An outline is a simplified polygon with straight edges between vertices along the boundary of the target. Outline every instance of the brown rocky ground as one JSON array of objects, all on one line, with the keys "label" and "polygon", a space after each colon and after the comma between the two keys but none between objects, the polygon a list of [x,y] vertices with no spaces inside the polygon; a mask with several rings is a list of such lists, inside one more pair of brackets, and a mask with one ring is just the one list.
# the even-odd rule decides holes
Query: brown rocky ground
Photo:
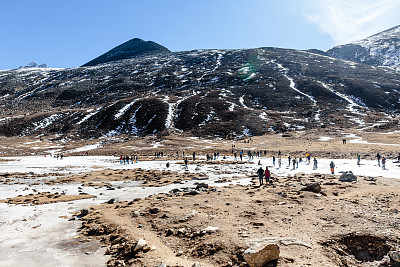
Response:
[{"label": "brown rocky ground", "polygon": [[[191,266],[197,262],[201,266],[247,266],[243,258],[243,251],[253,243],[268,242],[279,243],[281,252],[277,266],[378,266],[377,262],[385,262],[384,256],[392,249],[399,249],[400,191],[400,180],[380,178],[375,181],[359,176],[357,183],[339,182],[337,176],[329,175],[299,175],[292,177],[283,178],[273,177],[273,185],[255,186],[234,186],[218,189],[205,188],[201,194],[193,195],[189,193],[179,192],[152,196],[142,200],[138,199],[130,202],[120,202],[92,207],[89,214],[83,218],[82,234],[89,238],[96,238],[108,246],[108,252],[112,257],[108,266],[156,266],[162,262],[169,266]],[[301,191],[309,183],[321,184],[322,192]],[[148,246],[142,250],[134,250],[139,239],[144,239]]]},{"label": "brown rocky ground", "polygon": [[0,199],[0,203],[17,204],[27,204],[40,205],[61,202],[67,202],[82,199],[92,198],[96,196],[86,194],[76,195],[67,195],[56,193],[42,192],[35,194],[31,194],[23,196],[21,195],[16,197],[10,198],[3,200]]},{"label": "brown rocky ground", "polygon": [[46,183],[51,185],[55,184],[66,183],[83,183],[90,186],[107,186],[107,183],[97,183],[99,182],[122,181],[140,181],[143,185],[148,187],[161,186],[173,183],[179,183],[185,180],[199,179],[205,176],[201,174],[184,173],[182,174],[177,172],[171,171],[146,170],[140,169],[105,170],[95,171],[84,174],[70,176],[66,176],[60,177],[56,179],[46,181]]}]

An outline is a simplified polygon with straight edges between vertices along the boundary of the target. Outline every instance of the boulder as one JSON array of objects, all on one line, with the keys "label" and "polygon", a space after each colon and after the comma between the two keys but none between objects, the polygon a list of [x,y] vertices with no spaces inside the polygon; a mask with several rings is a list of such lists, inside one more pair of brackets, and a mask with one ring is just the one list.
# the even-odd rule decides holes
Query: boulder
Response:
[{"label": "boulder", "polygon": [[340,176],[339,181],[344,182],[355,182],[357,181],[357,177],[350,171],[347,171],[345,172]]},{"label": "boulder", "polygon": [[276,244],[269,244],[265,246],[255,246],[248,249],[244,252],[244,258],[247,263],[250,267],[261,267],[266,265],[267,263],[278,260],[279,256],[280,250],[279,246]]},{"label": "boulder", "polygon": [[319,183],[313,183],[309,184],[302,188],[300,191],[308,191],[316,193],[320,193],[321,191],[321,187]]}]

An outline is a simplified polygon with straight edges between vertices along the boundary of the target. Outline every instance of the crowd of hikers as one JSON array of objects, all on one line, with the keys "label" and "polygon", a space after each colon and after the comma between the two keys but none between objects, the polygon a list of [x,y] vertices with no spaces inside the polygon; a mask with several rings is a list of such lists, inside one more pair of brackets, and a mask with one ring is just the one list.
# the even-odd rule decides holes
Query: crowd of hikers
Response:
[{"label": "crowd of hikers", "polygon": [[138,157],[137,155],[133,155],[129,156],[120,155],[120,164],[133,164],[138,162]]},{"label": "crowd of hikers", "polygon": [[[298,169],[300,163],[312,166],[313,171],[318,169],[318,161],[316,157],[312,158],[310,152],[306,151],[302,156],[297,155],[297,156],[289,154],[287,158],[287,165],[284,167],[293,170]],[[246,160],[251,161],[257,158],[267,157],[268,151],[266,150],[236,150],[235,145],[232,145],[232,154],[234,161],[241,161]],[[264,169],[260,166],[257,172],[259,180],[260,186],[264,184],[264,178],[265,180],[265,184],[270,184],[273,182],[271,178],[271,173],[268,167]],[[137,155],[126,156],[120,155],[120,164],[130,164],[137,163],[138,159]],[[279,169],[282,168],[282,154],[280,150],[276,154],[272,156],[272,163],[274,167]],[[225,155],[221,156],[222,152],[218,151],[211,153],[206,153],[206,160],[209,161],[218,160],[221,158],[226,159]],[[379,167],[386,171],[386,158],[377,153],[376,158]],[[181,154],[184,161],[184,168],[188,170],[188,166],[190,157],[186,156],[184,151],[176,151],[176,157],[179,158]],[[168,155],[162,151],[154,152],[154,158],[162,158]],[[335,174],[335,164],[332,160],[329,164],[330,172],[331,174]],[[357,165],[361,167],[361,154],[357,153],[356,158]],[[196,161],[196,152],[192,152],[192,160]],[[400,163],[400,152],[397,158],[397,162]],[[166,165],[167,168],[171,167],[169,162]],[[261,165],[261,160],[259,160],[257,165]],[[168,156],[175,156],[172,154]]]}]

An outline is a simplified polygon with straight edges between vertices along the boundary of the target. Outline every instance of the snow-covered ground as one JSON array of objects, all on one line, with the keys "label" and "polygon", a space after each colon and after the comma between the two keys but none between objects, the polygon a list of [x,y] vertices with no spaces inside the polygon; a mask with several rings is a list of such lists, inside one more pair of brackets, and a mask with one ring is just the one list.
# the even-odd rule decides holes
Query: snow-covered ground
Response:
[{"label": "snow-covered ground", "polygon": [[[80,223],[76,221],[69,221],[62,216],[70,217],[75,212],[92,205],[102,203],[112,198],[119,200],[131,200],[138,197],[142,198],[152,194],[169,192],[171,189],[194,186],[195,180],[159,187],[142,187],[140,183],[131,181],[112,182],[116,190],[109,190],[105,188],[83,187],[80,183],[70,184],[47,185],[32,179],[26,179],[24,183],[4,184],[0,185],[0,195],[2,199],[37,192],[64,192],[68,194],[78,194],[82,192],[95,195],[96,198],[42,205],[38,206],[26,205],[10,205],[0,202],[0,266],[104,266],[107,259],[103,249],[98,249],[97,243],[72,244]],[[119,163],[118,158],[105,156],[87,156],[65,157],[62,161],[52,157],[36,156],[30,157],[12,157],[2,158],[7,160],[0,163],[0,173],[29,172],[38,174],[51,173],[79,173],[102,169],[128,169],[135,168],[165,170],[167,161],[140,161],[135,164],[124,165]],[[292,166],[288,167],[288,159],[282,157],[281,168],[273,166],[271,158],[255,158],[251,161],[244,157],[246,164],[223,164],[219,165],[193,164],[189,165],[189,171],[193,173],[202,173],[208,175],[209,179],[201,182],[206,182],[213,186],[223,186],[231,183],[247,185],[252,180],[246,175],[254,175],[259,167],[258,160],[264,168],[268,166],[274,175],[283,176],[292,175],[296,173],[330,173],[329,163],[332,159],[318,159],[318,169],[313,171],[312,166],[304,162],[300,163],[298,169],[292,170]],[[356,175],[362,175],[376,177],[400,178],[400,164],[388,159],[386,171],[377,166],[377,161],[361,160],[361,166],[357,166],[356,159],[335,159],[335,172],[352,171]],[[182,161],[169,161],[170,165],[169,170],[183,172]],[[232,182],[224,183],[214,183],[221,178],[232,179]],[[225,160],[234,160],[231,156]]]}]

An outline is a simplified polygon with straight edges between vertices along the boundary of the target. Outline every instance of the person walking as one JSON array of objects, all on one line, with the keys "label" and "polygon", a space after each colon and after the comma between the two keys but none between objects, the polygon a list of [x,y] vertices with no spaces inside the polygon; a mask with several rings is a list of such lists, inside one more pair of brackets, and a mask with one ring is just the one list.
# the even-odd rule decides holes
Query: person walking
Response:
[{"label": "person walking", "polygon": [[357,165],[360,166],[360,156],[357,152]]},{"label": "person walking", "polygon": [[376,156],[377,158],[379,168],[380,166],[380,162],[381,156],[378,152]]},{"label": "person walking", "polygon": [[384,156],[382,159],[382,169],[385,170],[386,170],[385,164],[386,166],[386,160]]},{"label": "person walking", "polygon": [[257,174],[259,178],[259,180],[260,186],[264,185],[263,184],[264,171],[262,167],[260,166],[261,167],[257,170]]},{"label": "person walking", "polygon": [[334,171],[335,165],[333,161],[331,161],[330,166],[331,174],[334,174]]},{"label": "person walking", "polygon": [[275,163],[276,159],[274,155],[272,159],[273,160],[273,164],[275,167]]},{"label": "person walking", "polygon": [[313,165],[313,170],[316,170],[317,168],[317,159],[315,158],[313,159],[314,167]]},{"label": "person walking", "polygon": [[266,167],[265,172],[265,177],[266,183],[268,183],[269,185],[270,180],[270,176],[271,174],[268,168],[269,167]]},{"label": "person walking", "polygon": [[185,157],[184,161],[185,169],[188,169],[188,159]]},{"label": "person walking", "polygon": [[281,158],[279,156],[278,161],[278,165],[280,169],[281,167]]}]

